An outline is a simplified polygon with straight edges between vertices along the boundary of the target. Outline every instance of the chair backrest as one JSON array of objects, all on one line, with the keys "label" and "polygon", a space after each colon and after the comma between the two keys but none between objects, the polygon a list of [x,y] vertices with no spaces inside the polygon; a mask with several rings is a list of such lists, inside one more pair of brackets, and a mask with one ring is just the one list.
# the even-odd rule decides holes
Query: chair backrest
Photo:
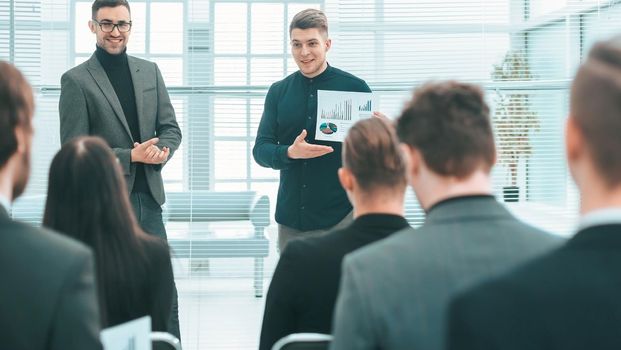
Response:
[{"label": "chair backrest", "polygon": [[272,350],[327,350],[332,340],[332,336],[327,334],[311,333],[295,333],[284,337],[279,340],[273,345]]},{"label": "chair backrest", "polygon": [[100,338],[103,345],[103,350],[152,350],[152,342],[161,342],[170,345],[170,349],[181,350],[180,342],[178,338],[168,333],[162,332],[151,332],[151,316],[145,316],[138,319],[134,320],[102,330],[100,334]]},{"label": "chair backrest", "polygon": [[146,316],[122,324],[107,328],[101,331],[100,338],[103,345],[103,350],[152,350],[151,341],[149,335],[151,331],[151,316]]},{"label": "chair backrest", "polygon": [[181,347],[180,340],[171,334],[170,333],[162,332],[151,332],[150,334],[150,338],[152,342],[161,342],[170,345],[171,349],[180,350],[181,350]]}]

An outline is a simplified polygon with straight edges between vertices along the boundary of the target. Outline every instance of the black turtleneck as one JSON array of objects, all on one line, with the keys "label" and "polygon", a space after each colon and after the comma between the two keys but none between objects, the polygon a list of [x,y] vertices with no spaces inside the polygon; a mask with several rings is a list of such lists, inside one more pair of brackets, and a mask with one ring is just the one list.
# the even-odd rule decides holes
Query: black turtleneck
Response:
[{"label": "black turtleneck", "polygon": [[[134,87],[128,63],[126,51],[117,55],[113,55],[98,46],[97,46],[95,54],[107,75],[120,103],[132,135],[133,141],[141,143],[139,121],[137,111]],[[144,171],[144,164],[140,163],[136,163],[136,176],[132,190],[132,192],[141,192],[150,193]]]}]

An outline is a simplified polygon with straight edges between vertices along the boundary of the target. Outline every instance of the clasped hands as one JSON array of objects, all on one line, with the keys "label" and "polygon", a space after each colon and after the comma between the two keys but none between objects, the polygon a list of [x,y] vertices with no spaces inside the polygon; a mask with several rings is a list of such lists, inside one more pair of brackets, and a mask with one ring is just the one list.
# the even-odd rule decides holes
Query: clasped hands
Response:
[{"label": "clasped hands", "polygon": [[134,147],[131,151],[131,161],[136,162],[148,164],[161,164],[167,161],[170,154],[170,150],[168,147],[164,147],[161,149],[155,145],[159,142],[159,138],[156,137],[148,140],[142,143],[135,142]]}]

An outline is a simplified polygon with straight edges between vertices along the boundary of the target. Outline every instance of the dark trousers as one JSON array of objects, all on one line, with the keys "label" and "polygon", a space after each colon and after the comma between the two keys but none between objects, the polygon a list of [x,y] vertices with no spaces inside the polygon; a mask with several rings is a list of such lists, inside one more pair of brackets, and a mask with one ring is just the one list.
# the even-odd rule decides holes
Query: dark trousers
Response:
[{"label": "dark trousers", "polygon": [[[162,208],[154,199],[150,193],[135,192],[130,195],[131,203],[138,221],[142,229],[147,233],[161,238],[167,241],[167,236],[162,216]],[[173,285],[173,295],[172,308],[168,324],[168,332],[181,339],[178,312],[178,298],[176,285]]]}]

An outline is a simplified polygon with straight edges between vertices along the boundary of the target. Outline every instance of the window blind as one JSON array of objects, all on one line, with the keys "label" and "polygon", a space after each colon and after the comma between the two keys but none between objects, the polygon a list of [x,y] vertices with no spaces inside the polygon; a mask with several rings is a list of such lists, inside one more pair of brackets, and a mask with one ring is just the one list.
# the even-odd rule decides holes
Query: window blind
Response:
[{"label": "window blind", "polygon": [[[328,55],[329,63],[363,78],[380,97],[380,109],[393,119],[398,116],[412,89],[431,79],[459,79],[483,85],[492,108],[495,136],[498,149],[498,165],[493,169],[494,193],[519,217],[544,229],[566,235],[573,233],[579,198],[565,165],[562,128],[568,112],[568,87],[578,64],[595,41],[621,32],[621,6],[618,1],[572,0],[327,0],[323,1],[149,0],[131,0],[133,26],[128,53],[157,62],[162,71],[184,136],[183,144],[162,172],[172,207],[166,209],[168,236],[181,242],[176,247],[175,272],[184,305],[199,308],[201,295],[216,299],[233,294],[253,298],[259,262],[263,263],[263,282],[267,285],[278,256],[275,251],[276,226],[273,219],[279,173],[256,165],[251,153],[268,85],[298,69],[290,57],[288,25],[294,14],[307,7],[320,8],[328,15],[333,46]],[[35,133],[32,175],[26,194],[14,206],[14,216],[36,224],[40,223],[50,160],[59,148],[58,106],[60,74],[91,57],[95,41],[87,26],[91,0],[5,0],[0,2],[0,58],[14,62],[28,77],[36,92]],[[186,348],[256,348],[258,323],[250,328],[236,324],[217,325],[227,329],[227,341],[214,340],[206,330],[215,325],[196,322],[194,312],[182,320]],[[270,239],[266,252],[262,242],[239,243],[241,238],[254,238],[253,220],[225,221],[245,211],[264,217],[268,204],[262,195],[270,199],[267,228],[258,235]],[[415,227],[423,223],[424,215],[410,189],[406,201],[406,217]],[[246,191],[257,191],[259,201],[248,199]],[[260,322],[260,307],[254,307],[253,321]]]}]

